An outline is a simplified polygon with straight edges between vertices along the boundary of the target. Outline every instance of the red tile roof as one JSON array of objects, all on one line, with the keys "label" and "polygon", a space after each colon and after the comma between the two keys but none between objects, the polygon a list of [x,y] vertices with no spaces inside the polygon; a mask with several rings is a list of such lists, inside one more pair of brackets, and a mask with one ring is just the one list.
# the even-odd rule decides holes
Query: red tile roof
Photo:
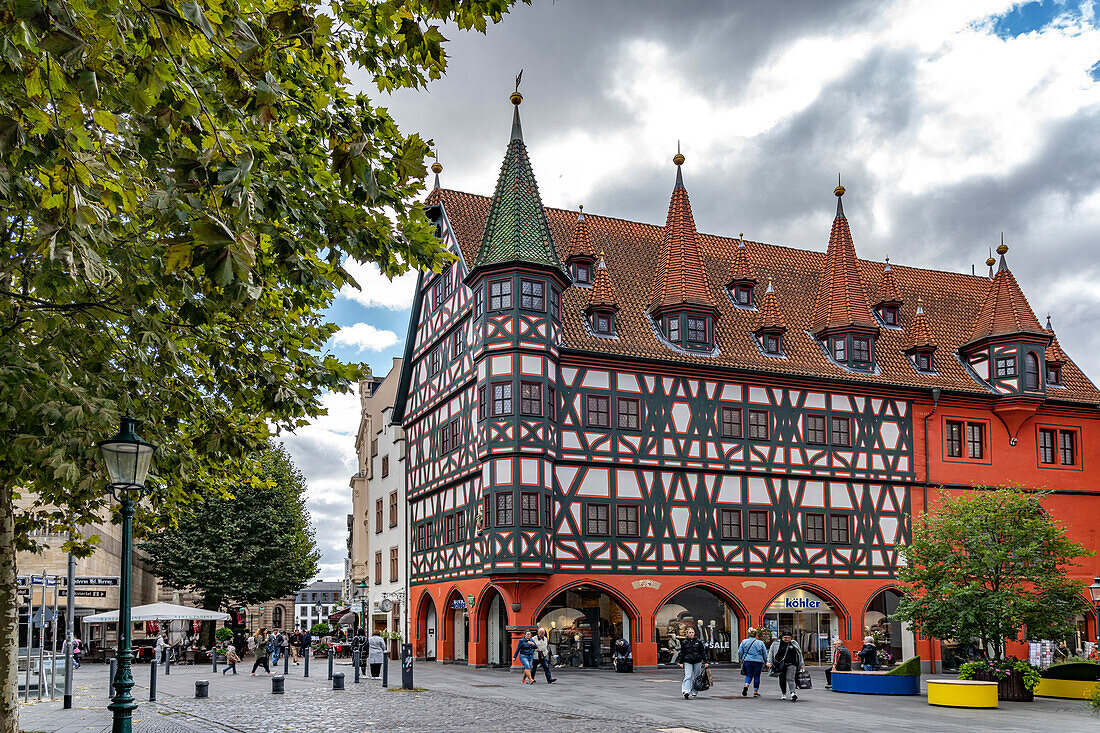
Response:
[{"label": "red tile roof", "polygon": [[[562,299],[563,347],[616,356],[645,358],[670,362],[813,378],[831,378],[863,383],[928,388],[938,386],[951,391],[989,394],[951,354],[968,341],[975,312],[979,311],[991,284],[986,277],[892,265],[902,302],[900,323],[908,326],[914,315],[918,296],[922,296],[931,337],[943,355],[937,362],[937,375],[916,373],[904,352],[911,344],[907,331],[882,328],[876,344],[877,373],[853,373],[830,362],[811,333],[814,313],[808,304],[816,291],[827,261],[824,253],[748,241],[745,245],[757,279],[773,276],[777,292],[782,293],[781,312],[788,328],[784,343],[786,359],[766,358],[751,342],[760,317],[755,311],[736,308],[725,294],[725,279],[738,242],[734,239],[703,234],[697,237],[707,296],[717,307],[721,316],[716,325],[717,357],[669,349],[656,335],[646,311],[651,303],[664,232],[660,226],[585,214],[593,244],[604,252],[620,309],[616,324],[617,340],[593,337],[584,326],[582,312],[589,299],[589,290],[571,286]],[[489,198],[442,188],[433,202],[444,206],[467,263],[475,257],[489,207]],[[1100,392],[1070,360],[1063,368],[1064,389],[1050,396],[1063,400],[1100,405]],[[567,242],[575,226],[577,212],[547,208],[547,218],[555,242]],[[862,283],[877,283],[883,275],[883,265],[874,262],[856,261]]]},{"label": "red tile roof", "polygon": [[887,256],[883,275],[875,302],[876,305],[883,304],[901,304],[901,298],[898,292],[896,281]]},{"label": "red tile roof", "polygon": [[1001,259],[998,270],[988,290],[970,335],[970,341],[995,336],[1025,332],[1041,334],[1046,333],[1040,324],[1012,273],[1007,266],[1004,255],[1008,248],[1003,244],[997,249]]},{"label": "red tile roof", "polygon": [[588,298],[587,309],[604,308],[618,310],[617,297],[611,280],[603,253],[601,252],[595,271],[594,283]]},{"label": "red tile roof", "polygon": [[915,314],[907,329],[909,346],[910,349],[932,349],[936,348],[926,314],[923,309],[923,299],[918,296]]},{"label": "red tile roof", "polygon": [[737,283],[751,284],[756,282],[744,243],[742,235],[735,250],[728,278],[725,284],[730,285]]},{"label": "red tile roof", "polygon": [[677,176],[670,203],[656,270],[656,282],[651,294],[650,305],[651,312],[683,306],[694,306],[715,311],[700,254],[698,237],[687,192],[683,184],[680,166],[677,164]]},{"label": "red tile roof", "polygon": [[565,252],[564,259],[567,261],[575,257],[586,257],[594,260],[596,256],[596,251],[592,244],[582,206],[577,217],[577,221]]},{"label": "red tile roof", "polygon": [[872,315],[865,286],[848,223],[843,211],[840,199],[845,190],[839,185],[835,191],[838,198],[838,210],[832,226],[823,273],[816,289],[812,329],[815,334],[826,330],[855,326],[878,331],[878,324]]},{"label": "red tile roof", "polygon": [[[779,305],[772,278],[769,275],[767,286],[759,308],[760,313],[759,324],[756,330],[758,332],[766,330],[777,330],[786,331],[786,325]],[[739,248],[743,250],[743,243]]]},{"label": "red tile roof", "polygon": [[1046,350],[1045,355],[1045,360],[1047,364],[1059,365],[1068,363],[1070,361],[1068,357],[1062,349],[1058,340],[1050,323],[1050,317],[1048,316],[1045,330],[1052,338],[1051,343]]}]

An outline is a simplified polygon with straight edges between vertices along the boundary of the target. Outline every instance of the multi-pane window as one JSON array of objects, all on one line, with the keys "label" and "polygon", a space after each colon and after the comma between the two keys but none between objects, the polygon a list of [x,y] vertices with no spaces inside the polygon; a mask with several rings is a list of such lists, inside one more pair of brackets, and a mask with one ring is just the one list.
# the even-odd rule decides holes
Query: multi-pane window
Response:
[{"label": "multi-pane window", "polygon": [[850,418],[833,416],[831,419],[831,444],[839,446],[851,446],[851,425]]},{"label": "multi-pane window", "polygon": [[542,385],[538,382],[521,382],[521,414],[531,416],[542,416]]},{"label": "multi-pane window", "polygon": [[560,293],[557,288],[550,286],[550,295],[551,315],[556,319],[560,319]]},{"label": "multi-pane window", "polygon": [[1042,464],[1053,464],[1056,462],[1055,457],[1055,443],[1057,431],[1050,429],[1039,429],[1039,459]]},{"label": "multi-pane window", "polygon": [[433,375],[437,374],[441,368],[441,347],[437,347],[430,352],[430,374]]},{"label": "multi-pane window", "polygon": [[395,583],[398,579],[398,547],[390,547],[390,581]]},{"label": "multi-pane window", "polygon": [[1062,371],[1060,366],[1052,366],[1048,365],[1046,370],[1047,374],[1047,381],[1048,385],[1056,385],[1061,386],[1062,382]]},{"label": "multi-pane window", "polygon": [[481,317],[484,311],[484,293],[480,286],[474,293],[474,305],[473,318],[476,319]]},{"label": "multi-pane window", "polygon": [[552,528],[553,508],[553,499],[549,494],[545,494],[543,503],[544,523],[545,528]]},{"label": "multi-pane window", "polygon": [[456,516],[456,537],[459,542],[466,540],[466,528],[465,524],[466,520],[466,515],[465,510],[460,510]]},{"label": "multi-pane window", "polygon": [[771,334],[765,334],[763,341],[763,345],[766,353],[772,355],[778,355],[781,351],[781,338],[779,335]]},{"label": "multi-pane window", "polygon": [[833,339],[832,340],[832,350],[834,360],[838,362],[847,362],[846,337],[838,337]]},{"label": "multi-pane window", "polygon": [[389,493],[389,525],[391,528],[397,526],[398,522],[398,492],[394,491]]},{"label": "multi-pane window", "polygon": [[504,280],[489,281],[489,310],[492,311],[508,309],[512,307],[512,279],[506,279]]},{"label": "multi-pane window", "polygon": [[1075,465],[1076,451],[1076,433],[1073,431],[1060,431],[1059,437],[1060,445],[1061,463],[1064,465]]},{"label": "multi-pane window", "polygon": [[451,514],[446,517],[446,542],[449,544],[453,544],[456,539],[456,522],[455,515]]},{"label": "multi-pane window", "polygon": [[496,526],[512,526],[514,523],[514,494],[511,492],[498,492],[496,495],[496,515],[495,522]]},{"label": "multi-pane window", "polygon": [[1001,357],[995,359],[995,377],[1008,377],[1016,375],[1016,361],[1014,357]]},{"label": "multi-pane window", "polygon": [[630,537],[633,536],[639,536],[639,505],[620,505],[616,507],[617,523],[617,535]]},{"label": "multi-pane window", "polygon": [[978,423],[967,423],[966,430],[967,437],[968,457],[971,459],[982,459],[984,456],[984,424]]},{"label": "multi-pane window", "polygon": [[1037,357],[1033,352],[1029,352],[1025,358],[1025,374],[1026,388],[1029,390],[1038,390],[1041,388],[1039,363]]},{"label": "multi-pane window", "polygon": [[486,494],[483,498],[482,507],[482,530],[492,526],[492,511],[490,495]]},{"label": "multi-pane window", "polygon": [[485,386],[478,386],[478,421],[483,420],[485,416],[486,400],[486,390]]},{"label": "multi-pane window", "polygon": [[868,338],[854,337],[852,343],[853,359],[858,362],[871,362],[870,351],[870,342]]},{"label": "multi-pane window", "polygon": [[919,352],[915,355],[916,365],[918,370],[924,372],[929,372],[933,371],[933,354],[926,352]]},{"label": "multi-pane window", "polygon": [[[383,581],[383,570],[382,551],[375,552],[375,585],[381,585]],[[419,527],[421,540],[422,540],[424,526]]]},{"label": "multi-pane window", "polygon": [[[422,524],[417,527],[416,542],[416,549],[421,550],[426,549],[426,525]],[[378,562],[378,572],[381,573],[381,554],[380,552],[375,555]]]},{"label": "multi-pane window", "polygon": [[460,419],[456,418],[450,422],[451,449],[455,450],[459,448],[460,429]]},{"label": "multi-pane window", "polygon": [[539,508],[540,494],[533,492],[521,492],[521,515],[520,520],[521,526],[528,527],[535,527],[539,526]]},{"label": "multi-pane window", "polygon": [[628,429],[635,430],[639,429],[639,400],[635,398],[627,398],[619,397],[617,401],[618,425],[619,429]]},{"label": "multi-pane window", "polygon": [[742,438],[742,412],[741,408],[724,406],[720,408],[721,436],[724,438]]},{"label": "multi-pane window", "polygon": [[591,269],[589,265],[582,263],[578,263],[575,267],[575,279],[578,284],[591,284]]},{"label": "multi-pane window", "polygon": [[721,509],[719,518],[720,522],[720,527],[721,539],[726,540],[739,540],[742,538],[741,513],[740,509]]},{"label": "multi-pane window", "polygon": [[888,306],[882,308],[881,313],[883,321],[886,325],[895,326],[898,322],[898,310],[894,307]]},{"label": "multi-pane window", "polygon": [[609,406],[610,398],[607,396],[595,395],[588,395],[586,399],[586,426],[593,427],[605,428],[609,427]]},{"label": "multi-pane window", "polygon": [[956,421],[947,421],[945,427],[945,439],[946,453],[948,457],[962,457],[962,441],[963,423]]},{"label": "multi-pane window", "polygon": [[705,343],[709,341],[708,334],[708,319],[688,316],[687,319],[687,338],[689,342],[696,343]]},{"label": "multi-pane window", "polygon": [[538,280],[520,279],[521,291],[521,309],[545,312],[545,282]]},{"label": "multi-pane window", "polygon": [[449,265],[441,274],[437,280],[434,287],[435,301],[435,307],[439,307],[451,291],[451,281],[452,269]]},{"label": "multi-pane window", "polygon": [[493,394],[493,408],[492,412],[494,416],[503,415],[511,415],[513,410],[512,407],[512,383],[508,382],[498,382],[492,384]]},{"label": "multi-pane window", "polygon": [[381,477],[387,477],[389,473],[389,455],[382,456],[381,465]]},{"label": "multi-pane window", "polygon": [[849,535],[849,517],[846,515],[830,515],[830,542],[837,544],[847,544],[850,542]]},{"label": "multi-pane window", "polygon": [[556,419],[556,396],[555,387],[548,385],[547,388],[546,411],[547,417],[552,420]]},{"label": "multi-pane window", "polygon": [[742,286],[735,287],[735,301],[739,306],[746,307],[751,307],[752,303],[752,296],[753,292],[750,287]]},{"label": "multi-pane window", "polygon": [[818,414],[809,414],[805,416],[805,441],[809,444],[826,444],[826,432],[825,428],[826,416]]},{"label": "multi-pane window", "polygon": [[610,535],[609,516],[610,513],[608,504],[591,503],[586,505],[586,524],[587,534],[592,535]]},{"label": "multi-pane window", "polygon": [[749,439],[767,440],[769,437],[769,431],[770,413],[765,410],[749,410],[748,419]]},{"label": "multi-pane window", "polygon": [[612,315],[601,313],[595,313],[592,317],[592,327],[594,333],[602,335],[610,335],[612,332]]},{"label": "multi-pane window", "polygon": [[465,345],[465,341],[462,327],[458,327],[452,334],[452,358],[456,357],[464,351]]},{"label": "multi-pane window", "polygon": [[449,425],[445,424],[439,428],[441,447],[441,452],[445,454],[449,452],[451,448],[450,441],[450,434]]},{"label": "multi-pane window", "polygon": [[375,513],[375,530],[377,534],[383,531],[383,524],[384,506],[383,499],[380,498],[376,500]]},{"label": "multi-pane window", "polygon": [[666,319],[666,332],[668,340],[675,343],[680,342],[680,320],[678,316],[672,316]]},{"label": "multi-pane window", "polygon": [[812,543],[825,543],[825,514],[814,513],[812,514],[807,514],[805,518],[804,531],[805,541]]},{"label": "multi-pane window", "polygon": [[749,541],[769,541],[768,511],[755,510],[749,511],[748,536]]}]

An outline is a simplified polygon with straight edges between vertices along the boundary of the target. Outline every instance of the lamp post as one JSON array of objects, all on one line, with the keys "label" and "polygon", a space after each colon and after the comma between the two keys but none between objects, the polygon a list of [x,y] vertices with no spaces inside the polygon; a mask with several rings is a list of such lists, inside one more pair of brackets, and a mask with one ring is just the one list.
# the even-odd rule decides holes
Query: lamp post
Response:
[{"label": "lamp post", "polygon": [[118,628],[118,668],[114,684],[116,693],[108,707],[113,713],[112,733],[130,733],[132,729],[132,713],[136,706],[131,691],[134,685],[131,669],[132,652],[131,647],[131,561],[132,521],[136,504],[146,492],[145,481],[156,447],[142,439],[136,432],[137,421],[127,416],[122,418],[119,433],[108,440],[99,442],[99,447],[110,475],[109,491],[120,503],[120,513],[122,518],[120,592]]},{"label": "lamp post", "polygon": [[365,579],[360,581],[357,585],[359,591],[361,606],[361,614],[360,619],[361,627],[366,631],[368,627],[366,623],[366,603],[368,592],[368,585]]},{"label": "lamp post", "polygon": [[1091,585],[1087,588],[1090,594],[1094,606],[1095,620],[1094,630],[1096,634],[1098,650],[1100,647],[1100,577],[1096,577]]}]

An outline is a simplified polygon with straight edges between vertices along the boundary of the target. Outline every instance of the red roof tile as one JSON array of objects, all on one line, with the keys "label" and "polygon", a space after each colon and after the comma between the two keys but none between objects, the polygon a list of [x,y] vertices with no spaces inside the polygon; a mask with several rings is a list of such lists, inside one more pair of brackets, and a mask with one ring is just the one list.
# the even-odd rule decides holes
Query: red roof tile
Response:
[{"label": "red roof tile", "polygon": [[596,256],[596,250],[592,243],[582,207],[581,209],[564,255],[564,260],[568,262],[571,258],[580,257],[586,257],[594,260]]},{"label": "red roof tile", "polygon": [[901,304],[901,299],[897,289],[896,280],[889,262],[889,258],[887,256],[883,275],[875,302],[876,305],[885,304]]},{"label": "red roof tile", "polygon": [[973,341],[994,336],[1018,333],[1046,334],[1041,326],[1005,260],[1004,255],[1008,248],[1003,244],[997,249],[1000,256],[1000,263],[997,272],[989,286],[969,339]]},{"label": "red roof tile", "polygon": [[856,255],[850,230],[840,202],[844,189],[838,185],[836,192],[838,197],[838,210],[832,226],[823,273],[816,290],[815,305],[812,330],[817,333],[830,329],[854,326],[877,330],[878,324],[872,315],[861,271],[860,263]]},{"label": "red roof tile", "polygon": [[918,349],[935,349],[936,347],[929,325],[927,317],[923,309],[923,299],[918,296],[915,314],[907,329],[908,337],[909,349],[913,350]]},{"label": "red roof tile", "polygon": [[[828,378],[873,384],[928,388],[936,385],[948,390],[988,395],[990,391],[975,381],[955,357],[938,359],[936,376],[918,375],[904,352],[911,344],[909,333],[901,329],[882,329],[876,341],[877,373],[853,373],[830,362],[812,335],[814,312],[808,305],[822,278],[827,259],[824,253],[746,241],[747,253],[760,272],[770,272],[787,308],[781,312],[788,328],[784,341],[785,360],[765,357],[751,341],[761,316],[752,310],[736,308],[724,294],[729,265],[738,241],[700,233],[697,238],[707,294],[721,315],[716,325],[717,357],[669,349],[657,336],[647,314],[664,234],[663,227],[586,213],[591,240],[603,250],[620,309],[616,317],[617,340],[592,336],[585,327],[582,312],[589,299],[589,290],[570,286],[562,295],[563,348],[604,354],[815,379]],[[949,355],[969,340],[970,326],[991,284],[986,277],[892,265],[899,293],[904,303],[900,310],[900,323],[907,326],[914,316],[918,295],[922,298],[932,342]],[[467,263],[473,262],[488,211],[488,198],[442,188],[434,202],[443,203]],[[1100,392],[1070,360],[1063,368],[1063,389],[1050,396],[1063,400],[1100,405]],[[576,212],[547,208],[547,218],[555,241],[567,241],[576,223]],[[883,275],[883,265],[863,260],[857,263],[861,283],[877,283]]]},{"label": "red roof tile", "polygon": [[735,250],[728,278],[726,284],[731,285],[736,283],[755,284],[756,280],[751,263],[748,258],[747,249],[744,245],[743,234]]},{"label": "red roof tile", "polygon": [[671,198],[656,270],[656,279],[650,300],[650,310],[655,311],[685,306],[701,307],[712,311],[716,310],[711,298],[700,254],[698,237],[687,192],[683,184],[680,166],[677,164],[677,177]]},{"label": "red roof tile", "polygon": [[[779,305],[772,278],[769,276],[767,287],[761,301],[759,309],[760,313],[759,324],[756,331],[760,332],[766,330],[787,330]],[[738,247],[743,250],[743,244]]]},{"label": "red roof tile", "polygon": [[597,308],[618,309],[617,298],[611,280],[603,253],[601,252],[595,271],[593,286],[590,292],[587,306],[588,310]]}]

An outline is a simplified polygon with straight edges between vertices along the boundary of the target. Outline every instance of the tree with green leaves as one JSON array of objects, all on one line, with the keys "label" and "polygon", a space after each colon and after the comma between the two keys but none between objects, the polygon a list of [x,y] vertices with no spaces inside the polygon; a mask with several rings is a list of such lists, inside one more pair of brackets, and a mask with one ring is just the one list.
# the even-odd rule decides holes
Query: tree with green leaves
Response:
[{"label": "tree with green leaves", "polygon": [[907,563],[897,573],[907,588],[895,617],[917,624],[923,633],[941,639],[976,640],[997,659],[1003,658],[1006,641],[1033,639],[1060,639],[1073,632],[1075,615],[1087,610],[1082,582],[1069,579],[1066,573],[1093,552],[1069,539],[1063,525],[1043,510],[1044,493],[978,486],[956,497],[942,491],[940,505],[914,522],[912,543],[900,549]]},{"label": "tree with green leaves", "polygon": [[[179,505],[259,479],[256,457],[273,430],[294,429],[322,412],[320,393],[347,389],[363,371],[322,353],[334,328],[321,314],[341,287],[355,284],[343,266],[347,258],[376,263],[390,277],[410,267],[439,270],[448,259],[420,205],[429,141],[401,131],[386,110],[350,86],[348,68],[360,66],[381,92],[420,87],[445,72],[443,25],[481,31],[504,15],[515,0],[335,0],[321,4],[290,0],[11,0],[0,5],[0,733],[17,731],[15,551],[35,546],[29,535],[35,517],[64,530],[103,520],[112,510],[94,441],[114,434],[123,413],[141,419],[143,436],[159,446],[137,527],[172,521]],[[65,549],[87,554],[88,543],[77,534]]]},{"label": "tree with green leaves", "polygon": [[226,610],[237,605],[254,605],[295,593],[317,574],[319,554],[315,549],[313,530],[304,505],[305,479],[292,462],[284,447],[280,445],[268,449],[260,458],[261,482],[244,484],[229,495],[205,497],[186,511],[173,527],[156,533],[141,544],[154,574],[174,588],[198,592],[202,598],[202,607],[209,610]]}]

